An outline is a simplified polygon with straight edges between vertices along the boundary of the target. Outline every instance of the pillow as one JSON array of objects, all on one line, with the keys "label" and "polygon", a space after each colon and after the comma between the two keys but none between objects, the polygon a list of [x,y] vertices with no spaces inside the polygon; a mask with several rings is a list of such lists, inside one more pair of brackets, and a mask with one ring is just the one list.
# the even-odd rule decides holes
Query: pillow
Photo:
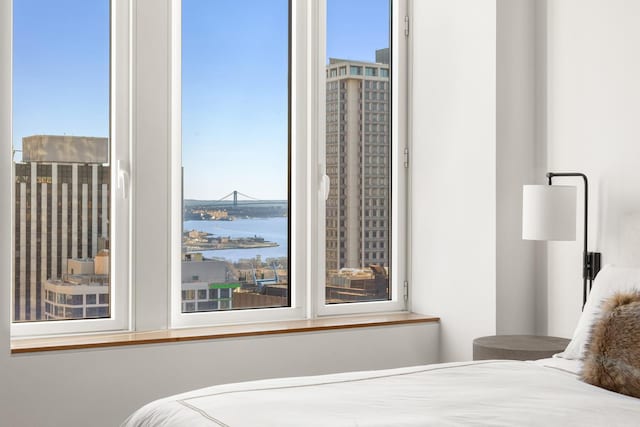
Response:
[{"label": "pillow", "polygon": [[640,397],[640,292],[632,293],[618,293],[605,302],[602,309],[601,317],[594,325],[586,350],[581,379],[587,383],[619,393],[635,397]]},{"label": "pillow", "polygon": [[625,268],[606,265],[597,275],[585,306],[571,340],[564,352],[558,354],[557,357],[568,359],[581,360],[583,356],[588,338],[595,322],[600,316],[603,302],[617,292],[640,292],[640,268]]}]

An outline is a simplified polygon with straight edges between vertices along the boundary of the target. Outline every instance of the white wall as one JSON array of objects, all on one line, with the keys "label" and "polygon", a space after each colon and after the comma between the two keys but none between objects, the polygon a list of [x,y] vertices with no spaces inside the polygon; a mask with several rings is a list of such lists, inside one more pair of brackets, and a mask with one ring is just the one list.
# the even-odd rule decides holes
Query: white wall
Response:
[{"label": "white wall", "polygon": [[412,5],[413,68],[411,107],[411,185],[413,192],[411,213],[412,309],[417,312],[437,314],[441,317],[441,355],[443,361],[471,359],[473,338],[496,333],[496,37],[496,0],[415,0]]},{"label": "white wall", "polygon": [[[546,115],[546,132],[539,142],[546,145],[548,169],[554,171],[581,171],[590,178],[589,249],[602,252],[604,263],[632,263],[622,242],[629,231],[624,226],[626,215],[640,212],[640,64],[640,2],[631,0],[554,0],[546,2],[546,12],[538,26],[546,27],[546,39],[541,40],[546,51],[546,82],[541,98]],[[579,316],[582,298],[581,281],[582,224],[578,221],[578,241],[567,243],[549,243],[548,266],[548,332],[553,335],[570,336]],[[580,181],[563,181],[580,186]]]},{"label": "white wall", "polygon": [[[11,57],[11,3],[6,0],[0,0],[0,183],[9,183],[13,182],[12,171],[12,154],[11,145],[5,142],[11,140],[11,102],[10,91],[11,61],[6,59]],[[10,263],[12,258],[11,217],[10,209],[5,208],[7,201],[11,200],[10,185],[0,185],[0,200],[2,200],[0,212],[0,289],[2,293],[0,300],[7,301],[8,289],[12,281]],[[0,402],[9,402],[11,397],[8,376],[9,372],[6,358],[9,350],[8,341],[8,330],[11,321],[8,304],[0,304],[0,379]],[[5,414],[11,407],[2,407],[0,413]]]},{"label": "white wall", "polygon": [[534,161],[536,157],[535,145],[536,127],[536,12],[535,0],[497,0],[497,59],[496,80],[497,84],[496,101],[497,105],[496,154],[496,266],[496,333],[501,334],[513,334],[534,333],[536,328],[536,281],[535,270],[536,248],[535,243],[521,240],[522,185],[535,182],[536,177]]},{"label": "white wall", "polygon": [[[640,2],[617,0],[496,1],[429,1],[413,1],[413,82],[412,185],[417,195],[412,208],[412,263],[418,267],[413,274],[413,309],[442,316],[442,360],[469,358],[471,339],[483,333],[534,333],[570,337],[581,312],[581,242],[520,242],[521,183],[543,183],[545,171],[581,171],[590,177],[590,249],[602,252],[604,262],[639,264],[629,255],[627,219],[640,211],[640,142],[640,48]],[[496,122],[495,139],[491,135],[490,123]],[[578,236],[582,236],[582,223],[578,220]],[[563,180],[581,187],[580,181]],[[486,224],[494,217],[495,228]],[[495,88],[495,108],[491,105]],[[488,317],[495,314],[495,325]],[[496,193],[487,188],[495,184]]]}]

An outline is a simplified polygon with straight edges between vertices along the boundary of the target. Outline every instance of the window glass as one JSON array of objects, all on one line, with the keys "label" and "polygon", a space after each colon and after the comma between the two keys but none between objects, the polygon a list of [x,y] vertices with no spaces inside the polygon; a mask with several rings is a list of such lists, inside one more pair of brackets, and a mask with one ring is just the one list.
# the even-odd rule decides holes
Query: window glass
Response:
[{"label": "window glass", "polygon": [[[348,68],[350,72],[338,76],[341,97],[345,102],[336,101],[336,90],[327,89],[326,111],[339,111],[337,115],[326,114],[326,163],[331,187],[326,206],[326,270],[325,299],[328,304],[386,300],[390,299],[390,255],[388,233],[379,233],[371,227],[371,218],[390,219],[391,185],[391,166],[375,167],[371,165],[390,165],[391,139],[387,117],[381,125],[368,123],[366,111],[372,111],[372,104],[362,100],[383,99],[377,92],[379,81],[388,82],[390,63],[390,2],[386,0],[327,0],[327,67]],[[364,209],[375,205],[379,209]]]},{"label": "window glass", "polygon": [[[110,287],[109,249],[110,229],[110,178],[111,168],[109,154],[110,94],[110,0],[80,1],[20,0],[13,2],[13,97],[14,201],[14,277],[12,297],[12,322],[25,322],[68,318],[82,318],[82,309],[63,310],[50,304],[46,315],[45,296],[49,292],[51,302],[76,305],[82,304],[83,294],[77,294],[78,287],[93,293]],[[109,317],[109,310],[105,310],[102,317]]]},{"label": "window glass", "polygon": [[[182,136],[183,204],[182,273],[183,300],[192,300],[194,285],[194,276],[204,284],[198,290],[198,299],[206,299],[206,289],[220,289],[221,298],[231,288],[237,289],[233,303],[221,304],[220,309],[239,309],[290,305],[289,268],[289,0],[251,0],[242,2],[199,0],[182,0]],[[217,304],[199,304],[197,310],[218,309]],[[196,311],[194,304],[182,304],[183,312]]]}]

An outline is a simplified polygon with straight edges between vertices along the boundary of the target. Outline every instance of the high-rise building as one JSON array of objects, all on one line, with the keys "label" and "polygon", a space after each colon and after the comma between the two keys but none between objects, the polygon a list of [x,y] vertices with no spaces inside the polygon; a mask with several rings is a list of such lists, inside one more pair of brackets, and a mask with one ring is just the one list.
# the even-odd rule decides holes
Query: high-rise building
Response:
[{"label": "high-rise building", "polygon": [[382,62],[373,63],[331,58],[326,68],[326,168],[330,181],[330,192],[326,205],[326,267],[328,275],[335,274],[340,268],[366,268],[370,265],[389,266],[390,192],[390,73],[388,48],[376,51],[376,59]]},{"label": "high-rise building", "polygon": [[17,322],[22,321],[45,320],[44,284],[50,279],[59,279],[66,273],[68,260],[76,258],[83,259],[94,258],[102,249],[106,249],[109,236],[110,176],[107,138],[67,136],[39,135],[23,138],[22,161],[14,163],[15,188],[14,193],[14,267],[13,320]]}]

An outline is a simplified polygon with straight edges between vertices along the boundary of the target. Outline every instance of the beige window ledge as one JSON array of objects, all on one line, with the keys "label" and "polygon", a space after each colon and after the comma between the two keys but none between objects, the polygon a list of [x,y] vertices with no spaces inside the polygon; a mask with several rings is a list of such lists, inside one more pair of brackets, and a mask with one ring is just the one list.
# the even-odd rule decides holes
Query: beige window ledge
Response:
[{"label": "beige window ledge", "polygon": [[200,328],[191,328],[141,332],[123,332],[104,334],[78,335],[37,338],[17,338],[11,340],[11,354],[38,352],[139,345],[229,338],[332,330],[410,324],[418,323],[439,322],[439,317],[410,313],[388,313],[350,316],[321,318],[317,319],[229,325]]}]

